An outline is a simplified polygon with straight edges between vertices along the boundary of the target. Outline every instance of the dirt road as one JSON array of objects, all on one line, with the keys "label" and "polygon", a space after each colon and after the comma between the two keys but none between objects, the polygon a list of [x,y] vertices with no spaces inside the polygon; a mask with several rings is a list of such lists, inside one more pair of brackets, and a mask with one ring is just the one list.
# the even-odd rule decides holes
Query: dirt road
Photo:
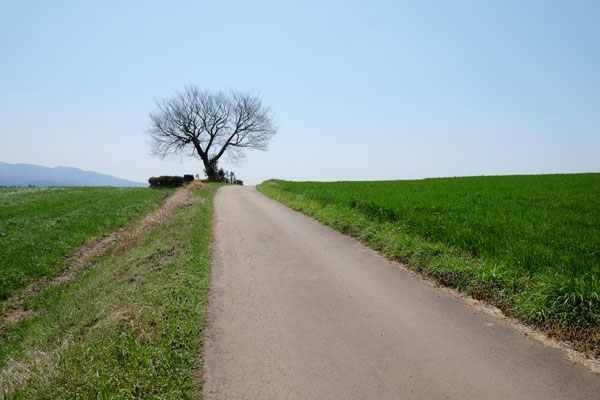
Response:
[{"label": "dirt road", "polygon": [[220,189],[215,200],[215,225],[214,264],[209,311],[210,316],[205,353],[204,399],[545,399],[600,399],[600,376],[565,360],[563,351],[548,348],[510,327],[500,319],[472,308],[465,300],[423,282],[398,266],[388,262],[356,242],[264,196],[251,187],[226,186]]}]

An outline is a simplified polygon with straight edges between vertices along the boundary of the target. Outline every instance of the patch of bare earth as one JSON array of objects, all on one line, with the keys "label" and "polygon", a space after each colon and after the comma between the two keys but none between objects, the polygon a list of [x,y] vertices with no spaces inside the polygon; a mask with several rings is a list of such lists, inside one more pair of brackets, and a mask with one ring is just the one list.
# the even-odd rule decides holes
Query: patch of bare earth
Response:
[{"label": "patch of bare earth", "polygon": [[[126,239],[121,242],[114,251],[113,255],[117,256],[121,253],[129,248],[152,227],[170,218],[176,209],[205,202],[203,198],[195,197],[192,192],[192,189],[202,188],[192,183],[184,189],[179,190],[168,198],[164,206],[152,213],[146,216],[140,225],[133,229]],[[197,184],[205,185],[199,182]]]},{"label": "patch of bare earth", "polygon": [[194,182],[184,188],[168,194],[165,204],[155,211],[149,214],[136,224],[120,228],[99,239],[93,240],[78,248],[70,258],[66,268],[54,278],[43,278],[31,283],[23,289],[18,291],[5,301],[6,308],[0,317],[0,337],[4,336],[6,329],[35,314],[33,310],[24,310],[24,304],[26,300],[38,294],[46,287],[65,284],[73,280],[77,272],[89,267],[94,263],[90,262],[95,258],[103,256],[115,243],[119,242],[112,255],[116,256],[128,249],[134,244],[151,228],[169,219],[173,213],[177,209],[204,202],[203,198],[194,196],[192,190],[207,187],[202,182]]}]

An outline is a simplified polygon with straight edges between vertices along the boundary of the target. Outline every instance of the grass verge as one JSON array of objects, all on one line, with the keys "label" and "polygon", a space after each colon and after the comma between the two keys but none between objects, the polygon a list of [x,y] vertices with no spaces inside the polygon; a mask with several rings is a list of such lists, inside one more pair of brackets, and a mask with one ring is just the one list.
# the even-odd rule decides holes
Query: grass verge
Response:
[{"label": "grass verge", "polygon": [[[434,280],[498,307],[506,314],[543,329],[550,335],[572,343],[575,348],[592,357],[600,357],[600,280],[598,242],[600,222],[595,194],[599,189],[599,174],[538,177],[490,177],[437,179],[417,181],[371,182],[292,182],[269,180],[257,186],[259,191],[340,231],[357,239],[390,259],[398,261]],[[571,263],[577,255],[581,253],[581,260]]]},{"label": "grass verge", "polygon": [[205,322],[204,310],[209,284],[212,201],[217,185],[195,190],[194,194],[205,199],[203,203],[176,210],[171,218],[153,227],[136,240],[135,244],[116,254],[110,251],[68,284],[49,287],[27,302],[27,307],[35,311],[36,315],[17,324],[0,343],[0,392],[3,397],[16,399],[53,398],[191,399],[200,397],[200,385],[195,372],[201,347],[203,327]]}]

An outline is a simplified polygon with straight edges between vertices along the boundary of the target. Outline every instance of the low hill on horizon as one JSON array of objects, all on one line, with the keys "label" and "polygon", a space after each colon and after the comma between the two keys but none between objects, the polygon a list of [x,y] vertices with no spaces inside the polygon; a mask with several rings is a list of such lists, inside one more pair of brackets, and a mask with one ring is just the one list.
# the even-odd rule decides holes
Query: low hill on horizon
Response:
[{"label": "low hill on horizon", "polygon": [[84,171],[79,168],[58,166],[51,168],[38,165],[21,163],[11,164],[0,162],[0,186],[99,186],[133,187],[140,186],[147,186],[147,184],[118,178],[110,175],[103,174],[93,171]]}]

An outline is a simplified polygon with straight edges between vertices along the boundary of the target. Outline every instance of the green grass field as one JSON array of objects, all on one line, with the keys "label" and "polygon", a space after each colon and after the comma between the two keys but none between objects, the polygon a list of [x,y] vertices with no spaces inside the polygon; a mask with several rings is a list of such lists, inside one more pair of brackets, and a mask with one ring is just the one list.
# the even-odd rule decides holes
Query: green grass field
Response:
[{"label": "green grass field", "polygon": [[[101,258],[79,272],[67,283],[49,287],[27,301],[25,307],[35,313],[0,336],[0,398],[29,399],[113,398],[134,399],[183,399],[200,398],[201,377],[198,372],[205,320],[204,307],[207,299],[211,261],[210,248],[212,225],[212,200],[218,184],[192,190],[193,196],[204,198],[201,202],[175,210],[172,217],[151,228],[132,245],[117,253],[111,249]],[[146,210],[161,192],[139,193],[135,190],[131,192],[105,191],[117,207],[95,205],[101,189],[89,189],[80,194],[82,202],[111,215],[118,209]],[[49,204],[52,200],[39,198],[40,203]]]},{"label": "green grass field", "polygon": [[558,322],[572,326],[596,329],[600,326],[600,174],[567,174],[561,175],[472,177],[431,179],[408,181],[352,182],[320,183],[316,182],[267,181],[257,187],[264,193],[310,215],[335,228],[352,235],[393,259],[405,262],[439,281],[496,304],[509,313],[538,324]]},{"label": "green grass field", "polygon": [[132,188],[51,187],[45,188],[0,189],[0,300],[6,299],[11,292],[43,276],[52,277],[64,268],[66,259],[79,246],[92,237],[98,237],[124,224],[134,217],[150,210],[157,205],[158,201],[164,192],[142,188]]}]

